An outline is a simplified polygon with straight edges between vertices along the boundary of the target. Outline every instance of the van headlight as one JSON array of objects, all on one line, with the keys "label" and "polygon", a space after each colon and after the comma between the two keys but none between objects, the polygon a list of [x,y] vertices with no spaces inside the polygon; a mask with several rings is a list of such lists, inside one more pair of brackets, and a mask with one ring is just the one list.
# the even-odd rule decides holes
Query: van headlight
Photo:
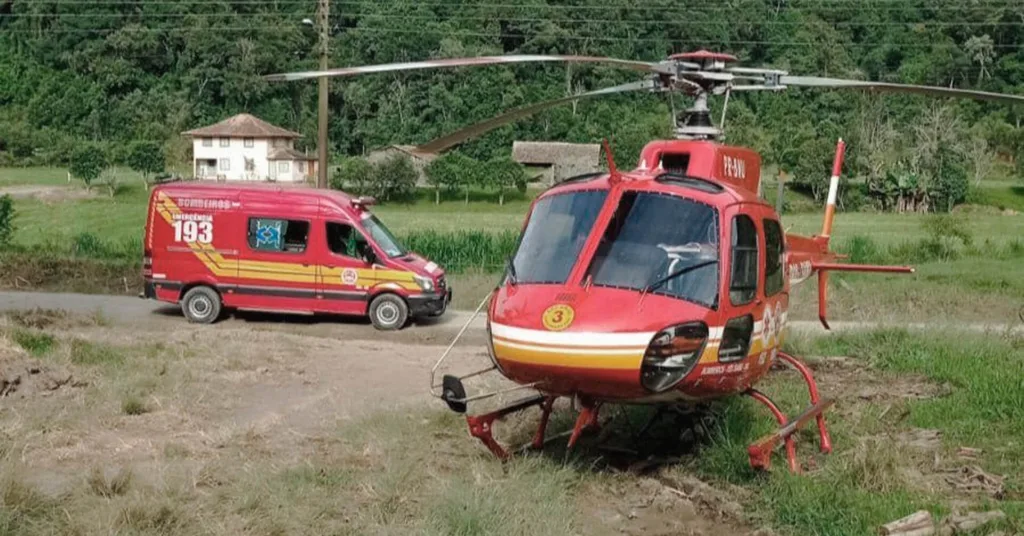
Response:
[{"label": "van headlight", "polygon": [[434,292],[434,283],[432,279],[423,276],[415,275],[414,278],[415,281],[423,291],[428,292]]},{"label": "van headlight", "polygon": [[641,369],[641,385],[652,392],[662,392],[676,385],[692,370],[698,362],[708,338],[708,326],[702,322],[692,322],[662,329],[653,338],[645,352]]}]

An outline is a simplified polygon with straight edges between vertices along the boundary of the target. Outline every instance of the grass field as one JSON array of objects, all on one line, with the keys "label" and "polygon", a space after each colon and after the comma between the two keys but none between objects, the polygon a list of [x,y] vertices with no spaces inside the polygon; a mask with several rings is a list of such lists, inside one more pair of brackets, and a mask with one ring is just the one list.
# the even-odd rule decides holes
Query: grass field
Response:
[{"label": "grass field", "polygon": [[[770,474],[754,473],[748,466],[745,446],[774,426],[766,411],[751,400],[735,398],[714,405],[691,422],[662,420],[638,442],[633,436],[652,413],[645,408],[605,407],[603,433],[585,437],[575,451],[566,454],[563,438],[503,466],[466,433],[464,421],[437,404],[381,408],[355,420],[281,418],[236,425],[241,400],[259,401],[272,416],[296,367],[345,359],[316,339],[278,333],[272,335],[226,327],[197,331],[143,330],[115,324],[101,317],[72,317],[40,312],[5,317],[0,328],[5,357],[18,350],[45,370],[60,369],[81,385],[40,390],[0,407],[0,535],[143,534],[380,534],[477,535],[751,534],[766,527],[783,536],[876,534],[880,525],[924,508],[940,520],[954,513],[1001,510],[1006,516],[971,534],[1024,531],[1024,340],[1013,336],[879,330],[819,338],[789,338],[791,352],[809,355],[824,394],[838,401],[827,417],[836,450],[829,456],[817,454],[814,427],[799,434],[798,452],[805,474],[791,476],[777,453]],[[760,387],[792,414],[807,404],[806,387],[794,372],[773,373]],[[518,422],[498,424],[500,438],[516,445],[529,439],[537,416],[529,414]],[[556,413],[550,434],[566,430],[574,417],[566,406]],[[244,360],[238,357],[238,344],[248,344]],[[965,458],[961,447],[977,449]]]},{"label": "grass field", "polygon": [[[851,320],[896,319],[924,321],[937,317],[955,317],[967,320],[1014,320],[1024,302],[1024,278],[1016,277],[1022,257],[1018,254],[1007,254],[1007,248],[1024,239],[1024,215],[1005,215],[996,209],[967,211],[961,217],[965,229],[973,239],[974,253],[957,259],[905,258],[863,262],[912,263],[919,271],[912,276],[836,275],[831,281],[832,317]],[[119,194],[113,198],[100,191],[85,200],[79,196],[44,200],[19,198],[14,202],[17,214],[14,244],[27,247],[51,244],[53,251],[65,251],[76,236],[87,233],[116,246],[141,239],[147,195],[138,176],[119,170],[123,185]],[[519,231],[529,204],[521,195],[502,206],[492,202],[449,200],[435,206],[429,192],[423,192],[423,199],[413,204],[382,205],[374,210],[399,235],[425,231],[458,232],[470,230],[490,233]],[[914,214],[839,213],[833,233],[835,246],[843,248],[854,238],[866,239],[882,250],[921,241],[930,235],[923,224],[925,217]],[[496,281],[496,275],[453,265],[452,259],[437,259],[459,273],[451,276],[456,292],[456,308],[474,308]],[[81,191],[80,183],[67,186],[64,170],[49,168],[0,170],[0,188],[31,184]],[[821,213],[783,214],[783,224],[787,231],[812,234],[820,230]],[[814,282],[797,289],[794,312],[796,318],[815,319]],[[4,285],[21,280],[35,281],[38,273],[64,274],[69,267],[59,266],[38,267],[26,266],[24,271],[9,270]],[[106,291],[136,292],[137,267],[127,266],[124,283],[121,276],[96,288]],[[1024,192],[1011,183],[994,182],[984,191],[1013,201]],[[100,277],[60,278],[59,290],[88,290]],[[104,275],[111,270],[103,266]]]},{"label": "grass field", "polygon": [[[94,198],[59,201],[16,200],[16,208],[18,212],[16,242],[25,245],[43,242],[64,240],[77,234],[88,232],[112,241],[140,238],[145,222],[145,207],[147,195],[138,176],[130,171],[120,170],[121,190],[117,196],[110,198],[98,187]],[[500,207],[497,203],[446,201],[439,205],[422,201],[407,205],[399,204],[378,206],[375,211],[392,230],[401,233],[430,229],[442,231],[455,231],[468,229],[487,231],[518,230],[523,223],[529,202],[519,198]],[[842,213],[836,219],[834,235],[839,239],[856,235],[868,236],[881,243],[891,243],[921,238],[920,215],[857,213]],[[968,227],[978,240],[996,240],[1024,236],[1024,217],[1010,217],[989,213],[970,215]],[[0,187],[32,184],[81,189],[79,181],[67,186],[64,170],[55,168],[0,169]],[[801,213],[783,216],[783,225],[793,232],[812,234],[820,229],[821,213]],[[1024,204],[1024,188],[997,182],[990,192],[1004,203]]]}]

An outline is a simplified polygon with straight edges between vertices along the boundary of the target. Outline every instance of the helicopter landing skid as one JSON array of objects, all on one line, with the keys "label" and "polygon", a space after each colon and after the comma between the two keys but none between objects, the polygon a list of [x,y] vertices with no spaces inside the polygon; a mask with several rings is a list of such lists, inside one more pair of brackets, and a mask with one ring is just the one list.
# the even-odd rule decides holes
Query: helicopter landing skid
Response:
[{"label": "helicopter landing skid", "polygon": [[792,472],[799,473],[800,469],[796,458],[795,443],[791,435],[813,419],[817,422],[821,452],[825,454],[831,453],[832,445],[823,414],[826,409],[833,405],[834,401],[830,399],[820,399],[816,382],[808,367],[798,359],[780,351],[778,357],[800,372],[808,386],[811,404],[807,409],[793,420],[789,420],[771,399],[756,389],[751,388],[745,393],[767,407],[779,423],[779,429],[759,439],[748,447],[748,452],[751,466],[756,469],[766,470],[770,468],[771,456],[775,448],[780,444],[784,444],[789,467]]},{"label": "helicopter landing skid", "polygon": [[535,395],[490,413],[478,415],[466,416],[466,420],[472,436],[478,438],[495,456],[504,461],[510,458],[511,454],[499,443],[493,438],[493,422],[507,415],[538,405],[542,406],[542,419],[532,445],[536,448],[543,446],[544,434],[550,415],[555,398],[542,395]]},{"label": "helicopter landing skid", "polygon": [[540,406],[542,411],[540,423],[532,441],[517,452],[529,448],[536,450],[542,449],[549,440],[569,435],[567,447],[570,451],[583,433],[601,428],[598,419],[600,403],[583,403],[582,407],[573,429],[568,434],[559,434],[551,438],[546,438],[546,428],[557,396],[535,395],[514,403],[493,412],[479,415],[466,416],[471,435],[481,440],[484,444],[495,456],[504,461],[510,459],[513,455],[493,438],[493,425],[494,421],[510,414],[535,406]]}]

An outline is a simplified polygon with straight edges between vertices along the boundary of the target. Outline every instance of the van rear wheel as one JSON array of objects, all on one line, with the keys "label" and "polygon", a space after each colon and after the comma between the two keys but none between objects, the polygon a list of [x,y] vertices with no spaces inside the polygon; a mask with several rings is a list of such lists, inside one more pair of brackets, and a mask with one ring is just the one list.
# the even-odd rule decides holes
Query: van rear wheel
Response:
[{"label": "van rear wheel", "polygon": [[382,294],[373,299],[369,308],[369,314],[371,321],[376,329],[385,331],[401,329],[405,324],[408,318],[408,306],[402,298],[392,294]]},{"label": "van rear wheel", "polygon": [[181,307],[184,315],[190,323],[207,324],[212,323],[218,319],[220,315],[222,307],[221,299],[218,293],[210,287],[202,286],[197,286],[186,292],[181,302]]}]

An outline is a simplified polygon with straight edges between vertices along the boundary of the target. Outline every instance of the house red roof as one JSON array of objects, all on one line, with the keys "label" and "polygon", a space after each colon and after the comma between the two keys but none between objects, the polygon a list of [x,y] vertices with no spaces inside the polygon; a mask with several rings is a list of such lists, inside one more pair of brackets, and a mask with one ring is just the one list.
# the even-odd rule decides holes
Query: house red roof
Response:
[{"label": "house red roof", "polygon": [[216,124],[187,131],[181,134],[194,137],[227,137],[260,138],[301,138],[300,134],[268,123],[252,115],[243,113],[229,118]]}]

